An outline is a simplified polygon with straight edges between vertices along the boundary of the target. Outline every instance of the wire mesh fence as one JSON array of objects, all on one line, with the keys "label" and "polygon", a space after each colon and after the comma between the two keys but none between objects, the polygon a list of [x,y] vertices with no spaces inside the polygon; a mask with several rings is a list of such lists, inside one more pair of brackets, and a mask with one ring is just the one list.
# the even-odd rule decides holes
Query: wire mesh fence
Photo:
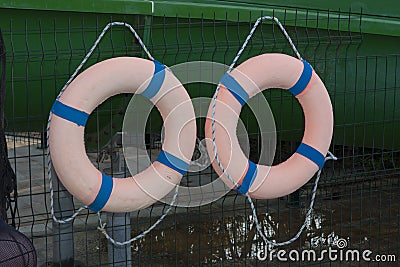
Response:
[{"label": "wire mesh fence", "polygon": [[[400,255],[400,193],[400,144],[397,136],[400,132],[400,115],[398,101],[400,97],[400,57],[397,38],[363,33],[362,13],[321,11],[308,14],[308,10],[300,10],[305,16],[283,15],[279,18],[292,38],[303,57],[311,64],[324,82],[330,94],[335,115],[334,137],[331,150],[339,159],[334,162],[327,162],[323,170],[315,207],[305,233],[286,249],[325,248],[339,238],[345,238],[353,249],[369,249],[375,253]],[[18,229],[32,239],[38,253],[39,265],[49,265],[54,259],[54,236],[59,235],[50,216],[49,195],[46,166],[45,133],[48,113],[58,92],[81,61],[105,25],[112,21],[126,21],[136,29],[155,58],[169,66],[190,61],[213,61],[229,65],[252,27],[254,20],[228,17],[224,20],[216,18],[97,14],[93,13],[32,11],[22,10],[5,12],[0,24],[4,35],[7,55],[6,133],[9,157],[17,176],[18,188]],[[144,238],[131,244],[131,264],[143,266],[197,265],[246,265],[250,266],[279,265],[277,261],[257,261],[257,252],[265,247],[254,226],[249,205],[242,196],[230,192],[219,200],[204,206],[187,208],[174,207],[163,223]],[[125,111],[132,95],[118,95],[108,100],[93,112],[86,127],[85,142],[89,158],[100,169],[113,168],[121,143],[110,141],[121,130]],[[313,179],[304,186],[287,197],[271,200],[256,200],[256,206],[264,232],[273,240],[285,240],[293,236],[302,223],[311,194]],[[274,164],[284,161],[296,150],[304,131],[304,120],[300,106],[290,94],[281,90],[272,89],[264,93],[274,114],[278,139]],[[97,215],[84,211],[73,223],[73,251],[76,265],[93,266],[108,266],[107,241],[97,229]],[[121,56],[146,57],[137,42],[126,28],[111,28],[84,68],[107,58]],[[275,24],[264,22],[256,32],[239,63],[253,56],[265,53],[291,53],[290,47]],[[130,213],[131,236],[140,233],[156,221],[168,205],[158,202],[148,208]],[[161,145],[162,120],[157,110],[153,109],[146,125],[146,149],[151,159],[155,161]],[[257,161],[260,154],[260,135],[250,110],[244,107],[241,117],[249,137],[250,160]],[[209,167],[198,173],[187,173],[181,183],[189,186],[208,183],[218,177]],[[191,97],[212,97],[216,87],[202,82],[185,85]],[[204,137],[204,118],[197,119],[199,137]],[[325,261],[306,264],[330,264]],[[81,204],[74,199],[75,208]],[[299,266],[305,263],[291,262]],[[56,188],[56,194],[63,190]]]}]

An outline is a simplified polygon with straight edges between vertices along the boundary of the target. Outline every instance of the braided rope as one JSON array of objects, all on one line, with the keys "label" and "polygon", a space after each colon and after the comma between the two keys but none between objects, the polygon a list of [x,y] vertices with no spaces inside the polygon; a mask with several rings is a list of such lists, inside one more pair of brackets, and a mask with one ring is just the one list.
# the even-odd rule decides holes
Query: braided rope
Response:
[{"label": "braided rope", "polygon": [[125,241],[117,241],[110,237],[106,230],[106,223],[102,223],[101,213],[99,212],[97,213],[98,217],[99,225],[97,228],[106,238],[109,241],[115,246],[124,246],[130,244],[135,241],[144,237],[150,232],[159,224],[163,221],[170,211],[176,201],[177,196],[179,187],[177,186],[176,185],[175,193],[173,197],[173,199],[169,205],[166,211],[164,211],[157,221],[154,223],[147,229],[135,237],[129,240]]},{"label": "braided rope", "polygon": [[[264,242],[272,247],[286,245],[292,243],[297,240],[305,228],[313,210],[317,189],[322,169],[320,169],[317,174],[313,189],[310,203],[308,211],[306,214],[304,222],[295,236],[286,241],[281,242],[277,242],[269,240],[261,228],[260,224],[257,218],[257,214],[255,206],[253,201],[247,191],[245,195],[249,203],[252,211],[253,219],[255,225],[258,233],[262,238]],[[276,17],[268,16],[264,16],[257,19],[250,32],[235,57],[228,69],[226,73],[230,73],[250,40],[259,24],[264,20],[271,20],[275,22],[279,27],[281,31],[289,43],[293,51],[296,55],[298,59],[302,60],[301,56],[289,35],[286,31],[283,26],[280,22]],[[235,187],[238,187],[239,185],[226,171],[226,170],[222,165],[219,158],[215,141],[215,117],[216,103],[221,84],[219,83],[216,89],[215,93],[213,97],[212,114],[212,136],[213,150],[214,156],[218,165],[221,170]],[[325,161],[332,159],[333,160],[338,160],[332,153],[328,151],[329,156],[325,158]]]},{"label": "braided rope", "polygon": [[[319,170],[315,182],[309,208],[304,222],[296,235],[287,241],[277,243],[272,241],[268,240],[262,230],[259,222],[254,204],[248,193],[245,195],[251,207],[253,216],[253,220],[260,235],[266,243],[272,246],[280,246],[292,243],[300,236],[305,227],[313,209],[318,184],[322,170]],[[63,87],[56,99],[59,99],[68,86],[77,75],[105,34],[112,26],[123,26],[128,28],[133,34],[147,55],[149,59],[154,60],[150,53],[141,39],[131,25],[123,22],[110,22],[103,30],[87,54]],[[154,224],[137,236],[124,242],[116,241],[110,237],[106,230],[106,224],[102,222],[101,213],[97,212],[99,223],[98,229],[113,245],[123,246],[131,243],[143,237],[161,223],[172,208],[173,204],[175,203],[178,192],[178,187],[177,187],[172,201],[166,211],[162,215]],[[266,16],[257,19],[248,36],[229,67],[226,73],[230,73],[237,62],[243,51],[252,37],[256,29],[262,20],[271,20],[275,21],[289,43],[293,51],[300,60],[302,60],[301,56],[290,37],[280,22],[276,17]],[[51,173],[52,167],[50,156],[49,143],[48,141],[47,154],[48,173],[50,188],[50,201],[51,215],[54,221],[58,223],[67,223],[74,219],[82,210],[87,208],[87,206],[81,206],[71,217],[64,219],[57,219],[54,213],[54,190],[52,184],[52,177]],[[212,138],[214,155],[220,169],[236,187],[238,185],[226,171],[220,162],[215,142],[215,113],[216,101],[220,87],[218,83],[213,99],[212,114]],[[47,127],[47,142],[49,138],[49,132],[52,113],[50,111]],[[332,159],[336,161],[336,157],[328,151],[329,155],[326,160]]]},{"label": "braided rope", "polygon": [[[122,22],[111,22],[106,25],[90,49],[76,69],[62,88],[56,99],[59,99],[69,85],[79,73],[83,66],[87,61],[106,33],[111,27],[116,26],[120,26],[127,27],[138,41],[150,60],[154,60],[153,56],[150,53],[140,37],[130,24]],[[54,207],[54,195],[51,158],[50,151],[49,136],[50,124],[52,116],[51,110],[50,112],[47,124],[47,161],[48,175],[50,194],[50,206],[52,219],[56,222],[61,224],[69,222],[73,220],[79,215],[81,211],[88,208],[86,205],[80,207],[74,214],[67,218],[60,219],[55,216]],[[172,201],[169,207],[155,223],[145,231],[137,236],[127,241],[122,242],[116,241],[109,236],[105,228],[106,224],[102,223],[101,214],[100,212],[97,213],[99,221],[99,226],[98,228],[107,239],[108,240],[115,245],[119,245],[121,246],[129,244],[134,241],[143,237],[160,223],[162,222],[171,209],[176,200],[178,190],[177,188]]]}]

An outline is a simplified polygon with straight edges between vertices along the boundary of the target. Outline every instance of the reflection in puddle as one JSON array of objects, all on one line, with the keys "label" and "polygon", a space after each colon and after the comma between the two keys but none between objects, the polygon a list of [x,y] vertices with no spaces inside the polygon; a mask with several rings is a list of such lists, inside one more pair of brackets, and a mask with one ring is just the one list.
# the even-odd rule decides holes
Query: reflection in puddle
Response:
[{"label": "reflection in puddle", "polygon": [[[207,221],[184,224],[180,223],[161,230],[156,229],[150,234],[143,239],[138,241],[132,245],[134,253],[150,257],[154,260],[158,259],[167,259],[178,258],[177,262],[181,264],[192,264],[201,262],[203,264],[214,264],[222,261],[229,260],[252,259],[256,260],[258,251],[265,249],[265,245],[258,233],[252,219],[252,215],[240,216],[220,218],[212,221]],[[334,243],[341,237],[333,232],[323,232],[323,227],[326,222],[326,215],[321,211],[313,212],[311,217],[307,220],[306,227],[299,241],[288,247],[299,246],[303,249],[310,248],[318,248],[335,245]],[[271,241],[282,241],[290,238],[297,233],[300,224],[300,220],[293,221],[289,211],[288,214],[279,214],[280,223],[277,222],[276,215],[267,213],[261,214],[258,217],[262,230]],[[306,211],[300,212],[303,219]],[[292,220],[289,227],[288,221]]]},{"label": "reflection in puddle", "polygon": [[[219,208],[214,209],[206,208],[203,212],[199,210],[188,209],[187,213],[171,215],[163,224],[167,228],[161,229],[154,229],[148,236],[134,244],[134,251],[133,259],[158,264],[191,266],[195,265],[229,263],[257,263],[257,251],[265,251],[265,245],[258,233],[248,209],[243,209],[238,200],[230,204],[228,196]],[[319,198],[302,234],[297,241],[289,245],[279,248],[287,251],[293,249],[300,251],[306,249],[320,250],[335,246],[339,240],[346,240],[346,249],[368,249],[376,253],[396,253],[398,246],[398,232],[400,208],[399,193],[400,188],[397,184],[388,182],[386,186],[381,185],[375,190],[367,183],[360,188],[356,188],[360,193],[356,194],[352,187],[341,188],[340,198]],[[282,200],[268,201],[267,207],[260,200],[257,205],[258,219],[265,234],[272,241],[286,241],[295,235],[302,224],[307,210],[300,207],[293,208]],[[369,190],[364,194],[363,189]],[[361,187],[358,183],[354,187]]]}]

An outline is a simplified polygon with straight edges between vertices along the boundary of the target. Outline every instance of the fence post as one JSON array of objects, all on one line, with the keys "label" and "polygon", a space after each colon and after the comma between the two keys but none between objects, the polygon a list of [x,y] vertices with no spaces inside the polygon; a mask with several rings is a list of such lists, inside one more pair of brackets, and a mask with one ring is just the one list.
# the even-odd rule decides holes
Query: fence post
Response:
[{"label": "fence post", "polygon": [[[115,153],[110,153],[115,156],[112,158],[111,167],[103,170],[106,174],[111,174],[115,177],[128,177],[142,171],[148,167],[149,163],[148,155],[146,149],[146,145],[141,143],[146,139],[144,135],[136,132],[130,133],[125,132],[123,133],[119,133],[113,138],[111,146],[113,148],[117,148]],[[107,222],[108,230],[113,238],[114,240],[121,241],[129,240],[131,237],[130,213],[107,213]],[[109,266],[120,267],[124,266],[128,267],[132,266],[131,245],[121,246],[115,246],[110,242],[108,242],[108,250]],[[122,148],[122,135],[125,135],[125,152]],[[126,162],[129,162],[129,171],[126,165]]]},{"label": "fence post", "polygon": [[[115,213],[107,212],[107,228],[112,238],[117,241],[122,241],[129,240],[131,236],[130,213]],[[109,242],[108,243],[108,261],[110,267],[131,267],[131,247],[129,244],[124,246],[116,246]],[[117,153],[111,153],[115,156],[112,159],[111,167],[103,170],[107,175],[111,175],[117,178],[122,178],[131,175],[125,166],[125,160],[123,154],[122,149],[120,149],[115,152]],[[121,144],[122,147],[122,138],[121,133],[117,133],[120,135],[115,138],[120,138]]]},{"label": "fence post", "polygon": [[[71,222],[60,224],[54,221],[52,222],[53,230],[53,266],[74,266],[74,250],[73,227],[73,223]],[[56,218],[64,218],[68,217],[72,215],[74,211],[73,198],[65,188],[59,181],[56,172],[52,168],[53,185],[55,189],[54,200],[54,210]]]},{"label": "fence post", "polygon": [[[126,213],[107,213],[107,228],[111,235],[113,239],[118,241],[122,241],[130,239],[131,235],[130,218],[130,212]],[[110,267],[131,267],[131,247],[129,244],[125,246],[116,246],[109,242],[108,243],[108,258]]]}]

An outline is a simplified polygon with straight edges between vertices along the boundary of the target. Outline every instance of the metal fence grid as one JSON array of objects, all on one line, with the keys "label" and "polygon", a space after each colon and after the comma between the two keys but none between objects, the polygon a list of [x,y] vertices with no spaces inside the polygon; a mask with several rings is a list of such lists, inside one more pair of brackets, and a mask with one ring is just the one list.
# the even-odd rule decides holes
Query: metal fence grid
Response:
[{"label": "metal fence grid", "polygon": [[[332,100],[336,118],[332,151],[339,159],[335,162],[328,162],[324,168],[313,214],[304,234],[288,248],[325,248],[335,236],[347,238],[351,248],[369,249],[376,253],[400,255],[400,182],[400,147],[398,141],[400,114],[398,104],[400,85],[400,52],[368,51],[361,23],[362,14],[343,12],[330,16],[307,18],[318,25],[338,24],[337,30],[296,26],[296,20],[286,27],[303,56],[311,63],[327,86]],[[81,13],[59,16],[57,12],[44,16],[27,17],[23,11],[15,18],[1,25],[7,49],[7,136],[10,160],[17,175],[18,185],[18,228],[32,239],[38,252],[39,264],[51,263],[53,259],[53,223],[49,213],[49,195],[43,138],[47,117],[52,101],[97,37],[107,21],[128,21],[143,36],[154,57],[168,65],[197,60],[209,60],[229,64],[251,28],[253,21],[244,22],[238,21],[139,16],[135,15],[127,16]],[[163,223],[143,239],[132,244],[132,265],[149,266],[167,266],[176,265],[195,266],[212,264],[246,266],[280,265],[277,261],[257,261],[256,251],[265,248],[252,223],[250,207],[242,196],[230,193],[219,200],[206,206],[191,208],[174,208]],[[302,223],[312,190],[312,181],[290,196],[272,200],[257,200],[256,205],[262,226],[274,241],[290,238]],[[277,151],[274,162],[282,162],[294,151],[303,134],[302,114],[298,104],[290,95],[277,90],[265,93],[274,113],[278,135]],[[105,144],[120,128],[125,108],[131,96],[126,95],[111,98],[91,115],[88,128],[96,129],[86,136],[89,157],[95,162],[104,149]],[[107,241],[97,230],[97,216],[84,211],[75,221],[73,231],[74,257],[85,266],[107,266]],[[114,28],[106,36],[87,66],[106,58],[126,55],[145,57],[126,29]],[[265,22],[257,31],[245,53],[242,60],[258,54],[275,52],[290,53],[290,49],[276,26]],[[168,206],[157,202],[151,207],[131,213],[132,236],[139,233],[151,225]],[[147,124],[148,154],[157,149],[161,128],[159,116],[155,110]],[[204,83],[187,86],[192,96],[211,96],[214,89]],[[257,159],[259,150],[258,133],[249,127],[251,158]],[[192,173],[184,177],[183,184],[198,179],[201,175]],[[350,25],[359,23],[359,32],[350,31]],[[246,126],[250,118],[244,110],[242,117]],[[316,262],[307,264],[327,265],[331,263]],[[280,18],[285,26],[289,22],[285,18]],[[207,175],[215,177],[211,169]],[[292,265],[305,265],[294,261]]]}]

